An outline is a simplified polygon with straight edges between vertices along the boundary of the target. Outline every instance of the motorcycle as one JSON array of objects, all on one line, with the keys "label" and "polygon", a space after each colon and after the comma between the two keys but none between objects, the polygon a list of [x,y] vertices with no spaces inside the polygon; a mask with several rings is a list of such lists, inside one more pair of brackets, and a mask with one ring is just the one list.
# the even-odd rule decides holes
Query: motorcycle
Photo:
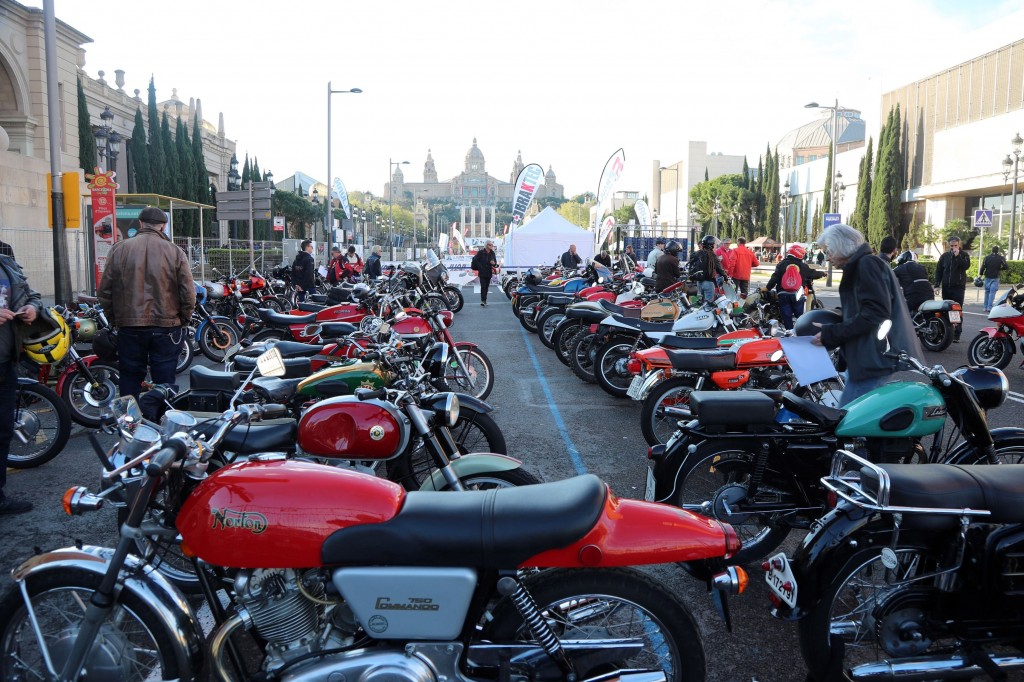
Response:
[{"label": "motorcycle", "polygon": [[836,453],[823,485],[839,502],[811,531],[791,560],[781,553],[762,563],[776,617],[799,621],[801,649],[812,680],[938,679],[1005,679],[1024,670],[1019,643],[1024,639],[1024,603],[1021,599],[1019,558],[1024,550],[1024,508],[1018,503],[1024,486],[1024,465],[973,466],[877,464],[842,449]]},{"label": "motorcycle", "polygon": [[193,315],[194,338],[201,353],[207,358],[215,362],[223,362],[228,350],[240,342],[240,338],[238,328],[230,318],[211,314],[207,308],[208,300],[208,288],[196,283],[196,305]]},{"label": "motorcycle", "polygon": [[1008,366],[1016,350],[1015,340],[1024,345],[1024,288],[1024,284],[1016,284],[998,299],[988,315],[988,319],[997,326],[982,328],[978,336],[972,340],[968,348],[968,360],[971,364],[989,366],[1003,369]]},{"label": "motorcycle", "polygon": [[[848,449],[876,462],[993,463],[1024,458],[1024,429],[1015,426],[989,430],[985,413],[1002,405],[1009,391],[1005,376],[996,368],[966,367],[948,373],[942,366],[928,367],[904,353],[891,353],[892,357],[925,377],[929,383],[902,381],[886,384],[849,403],[844,409],[832,408],[787,392],[740,391],[735,393],[691,392],[690,405],[694,419],[682,425],[665,446],[654,446],[647,452],[651,462],[646,489],[647,499],[668,503],[734,524],[745,543],[737,561],[749,561],[763,557],[780,544],[794,528],[807,528],[828,509],[828,493],[819,482],[837,449]],[[933,436],[930,448],[925,446],[924,437]],[[947,414],[953,427],[946,433]]]},{"label": "motorcycle", "polygon": [[940,352],[949,347],[953,339],[953,325],[962,323],[962,308],[960,304],[951,300],[933,300],[924,302],[910,314],[917,335],[925,349],[934,352]]},{"label": "motorcycle", "polygon": [[13,431],[7,459],[8,466],[19,469],[37,467],[51,460],[61,452],[69,440],[72,420],[71,415],[65,403],[52,389],[30,378],[19,377],[17,385]]},{"label": "motorcycle", "polygon": [[450,275],[447,268],[432,250],[428,250],[426,257],[426,262],[421,266],[425,276],[423,282],[425,291],[433,293],[441,293],[447,301],[447,308],[454,313],[460,312],[464,305],[464,298],[460,288],[449,284]]},{"label": "motorcycle", "polygon": [[[267,457],[207,473],[208,455],[229,430],[279,413],[271,406],[245,406],[222,415],[206,445],[192,437],[181,414],[167,416],[162,431],[125,416],[118,419],[122,446],[131,459],[118,469],[141,471],[117,547],[73,546],[33,557],[12,572],[16,586],[0,604],[0,674],[5,679],[43,678],[72,682],[84,671],[114,679],[197,679],[204,639],[210,643],[205,659],[216,680],[248,678],[232,635],[250,630],[260,656],[259,674],[287,682],[316,679],[392,677],[407,680],[575,679],[581,682],[701,681],[706,667],[700,633],[686,605],[674,593],[631,566],[682,560],[705,574],[719,610],[725,614],[725,594],[742,592],[747,575],[722,563],[740,547],[731,527],[662,505],[616,498],[595,475],[513,489],[461,493],[407,492],[394,483],[344,469]],[[194,490],[181,502],[173,528],[192,560],[214,621],[208,640],[189,605],[168,580],[131,552],[149,513],[160,513],[191,480]],[[77,486],[64,495],[65,510],[72,515],[100,508],[117,485],[97,495]],[[408,427],[392,417],[382,439],[399,440]],[[371,398],[362,405],[391,414]]]}]

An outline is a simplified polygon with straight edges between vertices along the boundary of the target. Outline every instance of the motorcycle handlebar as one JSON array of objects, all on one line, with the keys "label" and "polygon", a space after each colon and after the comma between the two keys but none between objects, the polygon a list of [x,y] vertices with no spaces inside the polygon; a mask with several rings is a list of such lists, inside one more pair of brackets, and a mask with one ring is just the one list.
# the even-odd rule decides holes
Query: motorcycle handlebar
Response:
[{"label": "motorcycle handlebar", "polygon": [[157,452],[150,460],[146,467],[146,475],[153,477],[160,476],[166,473],[173,463],[187,454],[188,450],[187,444],[182,440],[178,438],[173,438],[168,441],[168,445]]},{"label": "motorcycle handlebar", "polygon": [[378,389],[356,389],[355,394],[356,398],[361,401],[376,399],[384,399],[387,395],[387,390],[383,387]]},{"label": "motorcycle handlebar", "polygon": [[290,410],[286,405],[273,403],[270,403],[259,406],[259,419],[273,419],[286,417],[290,415]]}]

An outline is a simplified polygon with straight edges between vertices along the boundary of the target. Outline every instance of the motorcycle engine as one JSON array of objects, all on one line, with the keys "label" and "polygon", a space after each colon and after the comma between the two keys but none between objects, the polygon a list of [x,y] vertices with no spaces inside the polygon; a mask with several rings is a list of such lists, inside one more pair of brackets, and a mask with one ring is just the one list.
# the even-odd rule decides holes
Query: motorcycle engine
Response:
[{"label": "motorcycle engine", "polygon": [[923,444],[918,440],[912,440],[904,438],[869,438],[864,440],[864,447],[869,460],[876,463],[920,463],[926,461],[926,454]]}]

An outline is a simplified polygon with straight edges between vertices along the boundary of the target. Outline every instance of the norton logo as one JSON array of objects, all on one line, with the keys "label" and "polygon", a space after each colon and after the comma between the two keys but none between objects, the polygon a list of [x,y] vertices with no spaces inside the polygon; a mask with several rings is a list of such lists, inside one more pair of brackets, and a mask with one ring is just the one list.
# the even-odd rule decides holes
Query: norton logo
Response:
[{"label": "norton logo", "polygon": [[378,597],[376,601],[375,608],[377,610],[416,611],[439,611],[439,605],[433,603],[433,600],[429,598],[410,598],[404,602],[392,602],[389,597]]},{"label": "norton logo", "polygon": [[234,529],[241,529],[248,530],[254,534],[260,534],[267,529],[268,521],[263,514],[256,512],[241,512],[225,508],[224,510],[210,509],[213,517],[212,526],[213,530]]},{"label": "norton logo", "polygon": [[385,435],[385,429],[380,425],[375,425],[369,429],[369,434],[371,439],[375,441],[379,441],[383,439]]}]

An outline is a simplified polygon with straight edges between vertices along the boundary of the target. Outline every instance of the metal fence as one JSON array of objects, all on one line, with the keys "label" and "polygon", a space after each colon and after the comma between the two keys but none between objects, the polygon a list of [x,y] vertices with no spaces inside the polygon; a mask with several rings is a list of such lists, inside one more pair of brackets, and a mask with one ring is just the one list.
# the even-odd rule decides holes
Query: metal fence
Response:
[{"label": "metal fence", "polygon": [[[47,304],[54,303],[54,279],[55,263],[52,231],[48,229],[11,227],[0,227],[0,240],[11,245],[16,259],[25,273],[31,286],[40,293]],[[86,235],[82,229],[68,229],[66,233],[71,286],[74,291],[94,292],[93,270],[86,245]]]}]

